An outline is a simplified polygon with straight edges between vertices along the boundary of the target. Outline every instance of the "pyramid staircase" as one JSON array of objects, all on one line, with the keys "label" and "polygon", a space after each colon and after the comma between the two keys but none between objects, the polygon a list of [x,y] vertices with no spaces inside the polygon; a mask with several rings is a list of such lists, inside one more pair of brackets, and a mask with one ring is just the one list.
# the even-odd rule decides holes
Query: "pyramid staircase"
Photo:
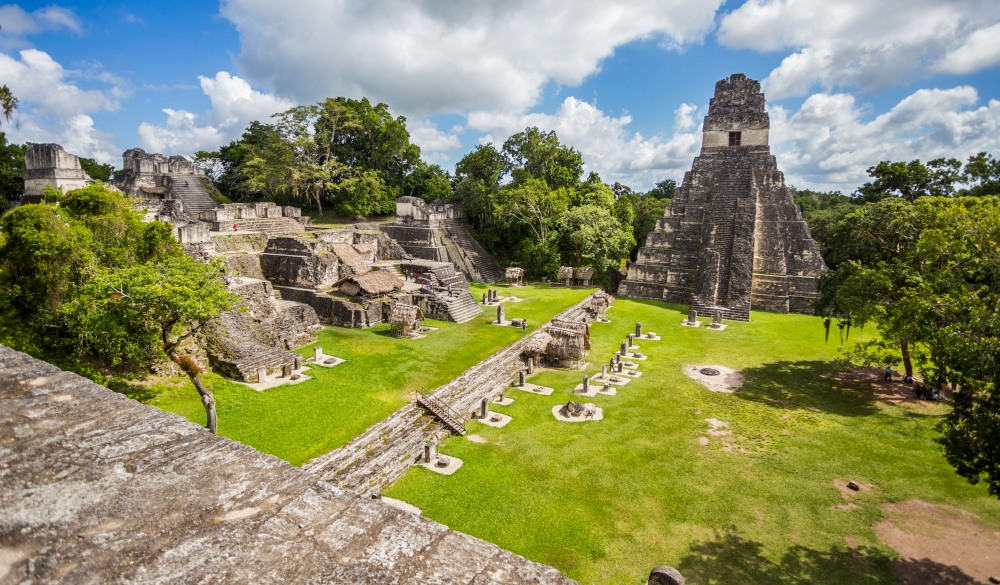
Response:
[{"label": "pyramid staircase", "polygon": [[209,194],[202,183],[199,176],[190,174],[168,173],[167,176],[170,180],[170,192],[172,196],[182,201],[185,212],[195,217],[201,212],[215,209],[218,205]]},{"label": "pyramid staircase", "polygon": [[484,282],[489,283],[501,282],[504,276],[504,272],[493,258],[478,241],[474,239],[464,223],[454,220],[446,220],[443,226],[446,233],[457,244],[460,251],[470,262]]},{"label": "pyramid staircase", "polygon": [[458,417],[458,414],[443,402],[430,394],[424,394],[417,392],[417,404],[424,408],[437,419],[447,428],[454,433],[464,436],[467,432]]}]

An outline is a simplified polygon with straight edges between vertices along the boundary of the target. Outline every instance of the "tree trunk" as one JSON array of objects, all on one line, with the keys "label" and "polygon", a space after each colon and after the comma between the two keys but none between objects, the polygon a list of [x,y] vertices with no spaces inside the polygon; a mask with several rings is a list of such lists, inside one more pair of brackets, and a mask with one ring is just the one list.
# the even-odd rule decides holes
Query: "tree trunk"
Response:
[{"label": "tree trunk", "polygon": [[205,427],[213,434],[217,434],[217,418],[216,403],[213,394],[202,383],[198,375],[189,375],[189,377],[199,393],[206,411],[207,422]]},{"label": "tree trunk", "polygon": [[913,374],[913,367],[907,341],[903,340],[900,347],[902,359],[904,367],[905,375],[910,378]]}]

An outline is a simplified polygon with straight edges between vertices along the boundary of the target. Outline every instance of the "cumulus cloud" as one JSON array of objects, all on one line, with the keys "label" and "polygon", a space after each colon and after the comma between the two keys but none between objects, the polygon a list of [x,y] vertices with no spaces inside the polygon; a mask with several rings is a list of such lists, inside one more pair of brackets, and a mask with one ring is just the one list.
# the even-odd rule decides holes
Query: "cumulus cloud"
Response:
[{"label": "cumulus cloud", "polygon": [[331,96],[366,97],[385,102],[412,116],[479,109],[521,113],[538,101],[543,86],[550,82],[572,86],[599,70],[600,64],[620,45],[639,39],[655,38],[667,45],[677,46],[701,40],[713,26],[713,18],[721,0],[639,0],[627,3],[586,0],[570,3],[559,0],[516,0],[502,3],[494,0],[373,0],[368,2],[312,0],[292,3],[276,3],[269,0],[226,0],[221,13],[235,24],[241,36],[240,64],[249,77],[273,85],[277,91],[305,103]]},{"label": "cumulus cloud", "polygon": [[0,7],[0,22],[4,35],[19,39],[48,30],[57,30],[64,29],[76,33],[82,33],[82,25],[73,11],[59,6],[53,5],[29,12],[16,5],[5,5]]},{"label": "cumulus cloud", "polygon": [[427,119],[414,122],[408,122],[408,130],[410,134],[411,142],[421,147],[421,157],[427,162],[437,164],[445,164],[451,161],[451,154],[460,148],[462,144],[458,134],[462,128],[453,128],[446,132],[438,128],[434,123]]},{"label": "cumulus cloud", "polygon": [[919,159],[926,161],[941,157],[965,158],[978,151],[1000,151],[1000,101],[992,100],[980,106],[978,92],[973,87],[962,86],[949,89],[921,89],[903,99],[887,112],[866,121],[866,107],[849,94],[815,94],[806,99],[798,111],[790,112],[781,107],[771,108],[771,144],[788,182],[797,186],[851,193],[868,179],[865,170],[883,160],[904,161]]},{"label": "cumulus cloud", "polygon": [[770,99],[806,95],[817,85],[827,89],[839,86],[856,86],[873,92],[909,82],[932,73],[971,73],[1000,63],[1000,45],[992,41],[1000,30],[1000,4],[981,0],[955,0],[943,3],[936,0],[843,0],[833,3],[822,0],[750,0],[722,18],[718,33],[719,41],[729,47],[769,52],[794,49],[763,82]]},{"label": "cumulus cloud", "polygon": [[[12,142],[60,142],[69,152],[113,163],[120,154],[111,136],[96,129],[91,114],[104,111],[117,111],[128,91],[115,76],[102,74],[95,65],[87,72],[66,69],[45,52],[34,49],[26,49],[19,52],[19,59],[0,52],[0,80],[7,84],[20,103],[16,114],[17,124],[4,128]],[[94,89],[83,89],[79,81],[91,81],[100,86]]]},{"label": "cumulus cloud", "polygon": [[[506,139],[496,140],[492,136],[508,136],[533,125],[544,131],[554,130],[562,143],[581,151],[587,171],[595,171],[607,182],[619,181],[639,191],[649,189],[657,182],[667,178],[680,178],[689,167],[701,144],[700,124],[694,126],[685,124],[677,130],[695,130],[690,133],[680,131],[667,138],[656,136],[646,137],[629,129],[632,119],[630,115],[610,116],[592,104],[568,96],[554,114],[500,115],[489,113],[472,113],[469,117],[469,128],[491,131],[482,141],[494,142],[498,147]],[[694,109],[683,103],[677,110],[689,119]]]},{"label": "cumulus cloud", "polygon": [[200,76],[199,80],[202,91],[209,99],[211,108],[201,115],[186,111],[167,108],[161,111],[168,117],[162,126],[144,122],[139,127],[140,146],[147,150],[168,154],[192,154],[199,150],[212,150],[239,137],[249,123],[255,120],[268,121],[271,115],[294,106],[292,101],[274,95],[254,90],[246,80],[223,71],[216,74],[214,78]]}]

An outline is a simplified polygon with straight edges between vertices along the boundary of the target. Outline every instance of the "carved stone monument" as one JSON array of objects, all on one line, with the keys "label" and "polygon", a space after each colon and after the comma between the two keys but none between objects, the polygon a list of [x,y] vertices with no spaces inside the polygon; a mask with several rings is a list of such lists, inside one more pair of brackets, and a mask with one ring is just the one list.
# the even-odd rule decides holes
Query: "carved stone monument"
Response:
[{"label": "carved stone monument", "polygon": [[623,295],[690,304],[700,310],[721,309],[724,319],[748,321],[750,309],[784,312],[813,313],[812,301],[818,296],[816,282],[825,265],[768,146],[769,120],[759,83],[739,73],[718,82],[703,127],[703,146],[663,218],[659,219],[618,292]]}]

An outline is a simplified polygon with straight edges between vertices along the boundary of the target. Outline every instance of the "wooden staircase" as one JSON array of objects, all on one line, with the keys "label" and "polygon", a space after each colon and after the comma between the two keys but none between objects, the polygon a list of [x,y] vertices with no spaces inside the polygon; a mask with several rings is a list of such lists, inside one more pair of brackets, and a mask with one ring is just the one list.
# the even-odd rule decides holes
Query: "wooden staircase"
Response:
[{"label": "wooden staircase", "polygon": [[443,402],[430,394],[424,394],[417,391],[417,404],[424,408],[440,421],[443,425],[454,433],[464,436],[467,432],[458,417],[458,414]]}]

